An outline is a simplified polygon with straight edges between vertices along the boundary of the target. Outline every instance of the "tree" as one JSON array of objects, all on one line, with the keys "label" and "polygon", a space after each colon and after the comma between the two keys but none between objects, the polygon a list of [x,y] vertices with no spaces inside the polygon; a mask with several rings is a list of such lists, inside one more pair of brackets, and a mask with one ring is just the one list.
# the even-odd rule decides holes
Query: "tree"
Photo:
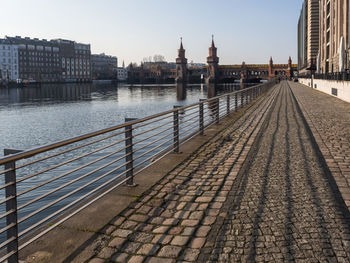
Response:
[{"label": "tree", "polygon": [[155,62],[165,62],[165,59],[163,55],[162,55],[157,54],[153,56],[154,63]]}]

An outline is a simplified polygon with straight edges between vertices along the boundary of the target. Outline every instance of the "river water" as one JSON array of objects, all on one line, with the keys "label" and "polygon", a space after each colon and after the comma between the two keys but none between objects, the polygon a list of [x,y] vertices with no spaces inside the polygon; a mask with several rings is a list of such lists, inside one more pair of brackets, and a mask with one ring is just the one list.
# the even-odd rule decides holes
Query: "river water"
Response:
[{"label": "river water", "polygon": [[[2,150],[7,148],[21,150],[26,150],[113,126],[124,123],[124,118],[140,118],[172,109],[174,105],[183,106],[194,103],[213,95],[211,92],[207,92],[207,85],[188,85],[186,94],[178,94],[176,85],[136,85],[132,86],[124,84],[113,85],[109,84],[52,84],[48,85],[6,89],[0,87],[0,157],[4,156]],[[56,205],[41,214],[19,225],[22,230],[71,201],[76,197],[72,197],[64,202]],[[19,216],[22,217],[58,198],[61,194],[57,193],[27,207],[21,211]],[[34,197],[44,193],[66,182],[58,180],[56,184],[49,184],[36,192],[21,196],[20,204],[26,203]],[[30,180],[19,191],[37,184],[66,171],[58,169],[57,174],[52,172]],[[217,95],[229,92],[243,87],[239,84],[225,84],[217,86]],[[4,217],[0,222],[0,228],[5,226]],[[77,187],[73,185],[65,190],[68,192]],[[4,213],[5,207],[0,205],[0,214]],[[0,180],[0,185],[4,183],[3,174]],[[2,189],[0,201],[5,197]],[[0,234],[0,242],[4,239],[4,234]]]}]

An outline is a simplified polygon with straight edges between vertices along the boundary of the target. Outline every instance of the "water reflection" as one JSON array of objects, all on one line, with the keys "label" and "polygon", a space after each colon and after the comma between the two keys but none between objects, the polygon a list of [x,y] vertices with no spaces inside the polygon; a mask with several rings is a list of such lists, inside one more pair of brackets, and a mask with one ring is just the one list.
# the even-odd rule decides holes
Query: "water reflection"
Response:
[{"label": "water reflection", "polygon": [[176,84],[177,94],[177,99],[178,101],[182,101],[186,99],[187,91],[187,85],[183,83],[178,83]]},{"label": "water reflection", "polygon": [[[218,119],[219,115],[219,99],[213,99],[215,100],[210,100],[208,103],[208,107],[210,111],[210,116],[213,118]],[[207,85],[207,94],[208,100],[217,96],[217,92],[219,87],[215,84],[211,83]],[[224,90],[228,87],[223,86],[222,89]]]}]

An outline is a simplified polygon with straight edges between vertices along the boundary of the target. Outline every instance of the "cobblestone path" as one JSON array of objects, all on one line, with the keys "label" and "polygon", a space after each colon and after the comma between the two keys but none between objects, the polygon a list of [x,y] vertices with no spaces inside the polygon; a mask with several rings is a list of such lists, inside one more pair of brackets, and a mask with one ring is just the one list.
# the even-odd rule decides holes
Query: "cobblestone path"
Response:
[{"label": "cobblestone path", "polygon": [[100,239],[108,239],[107,244],[101,246],[89,263],[114,262],[293,262],[350,262],[350,220],[345,205],[333,189],[329,177],[325,172],[300,115],[287,83],[283,82],[255,104],[240,118],[202,147],[189,159],[167,175],[156,185],[115,219],[105,230]]},{"label": "cobblestone path", "polygon": [[262,129],[261,136],[257,138],[254,147],[255,151],[247,168],[243,174],[239,184],[234,186],[223,207],[228,210],[228,214],[223,223],[218,233],[213,233],[213,244],[207,244],[207,248],[202,250],[199,261],[209,260],[215,262],[350,262],[350,222],[346,208],[342,200],[338,201],[336,190],[332,190],[329,178],[324,170],[299,112],[287,82],[283,82],[280,87],[281,92],[272,112]]},{"label": "cobblestone path", "polygon": [[207,236],[215,222],[226,215],[220,210],[230,191],[243,162],[257,134],[277,96],[280,91],[276,89],[272,89],[260,100],[256,103],[238,120],[234,122],[224,131],[220,133],[197,151],[188,160],[178,167],[153,187],[141,198],[114,220],[105,230],[105,235],[100,237],[99,240],[109,239],[107,246],[102,245],[95,258],[91,259],[90,263],[109,262],[175,262],[180,261],[197,262],[199,253],[206,243]]},{"label": "cobblestone path", "polygon": [[349,210],[350,210],[350,103],[345,102],[326,94],[322,93],[300,84],[296,83],[289,83],[301,107],[306,119],[309,124],[316,141],[319,146],[327,164],[333,175]]}]

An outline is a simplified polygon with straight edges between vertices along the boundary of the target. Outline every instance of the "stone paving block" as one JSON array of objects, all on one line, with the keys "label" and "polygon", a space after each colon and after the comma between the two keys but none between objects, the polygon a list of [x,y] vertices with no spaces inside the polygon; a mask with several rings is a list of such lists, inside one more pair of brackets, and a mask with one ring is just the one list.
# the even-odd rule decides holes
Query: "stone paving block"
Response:
[{"label": "stone paving block", "polygon": [[190,236],[175,236],[171,242],[170,244],[176,246],[182,246],[186,245],[188,241],[190,238]]},{"label": "stone paving block", "polygon": [[178,246],[174,246],[168,245],[163,247],[162,247],[157,256],[162,257],[173,258],[177,258],[179,255],[182,249],[182,248]]},{"label": "stone paving block", "polygon": [[142,263],[144,261],[145,257],[143,256],[132,256],[128,261],[128,263]]},{"label": "stone paving block", "polygon": [[160,246],[161,245],[155,244],[145,244],[143,245],[142,245],[140,249],[137,252],[137,254],[143,254],[141,255],[151,256],[155,254],[159,250]]}]

